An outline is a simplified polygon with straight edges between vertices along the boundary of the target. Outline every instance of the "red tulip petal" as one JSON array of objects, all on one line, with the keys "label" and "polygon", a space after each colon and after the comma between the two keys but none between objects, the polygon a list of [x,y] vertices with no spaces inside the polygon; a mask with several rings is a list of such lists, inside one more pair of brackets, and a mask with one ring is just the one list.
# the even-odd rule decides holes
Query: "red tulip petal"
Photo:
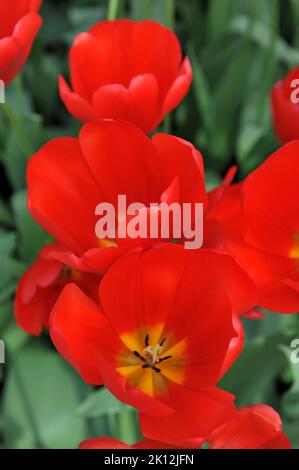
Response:
[{"label": "red tulip petal", "polygon": [[80,443],[79,448],[84,450],[89,449],[132,449],[132,446],[130,446],[116,439],[111,438],[109,437],[103,436],[101,437],[88,439]]},{"label": "red tulip petal", "polygon": [[179,449],[180,447],[165,443],[152,440],[149,440],[145,439],[133,444],[132,448],[133,447],[135,449]]},{"label": "red tulip petal", "polygon": [[258,308],[254,308],[242,314],[242,317],[253,320],[259,320],[265,318],[265,314],[260,310]]},{"label": "red tulip petal", "polygon": [[120,349],[121,345],[111,329],[105,317],[102,313],[97,305],[90,299],[74,284],[68,284],[64,289],[53,309],[50,320],[50,332],[52,340],[54,344],[62,356],[68,360],[79,372],[87,383],[102,385],[101,364],[101,358],[104,350],[113,362]]},{"label": "red tulip petal", "polygon": [[209,439],[212,449],[262,449],[273,448],[282,449],[291,448],[288,438],[283,434],[281,421],[279,415],[271,407],[264,405],[256,405],[245,408],[238,409],[238,416],[233,420],[221,426],[213,432]]},{"label": "red tulip petal", "polygon": [[[165,321],[182,272],[190,256],[183,250],[178,250],[172,245],[169,250],[163,249],[151,251],[142,255],[138,253],[132,253],[125,256],[115,263],[107,273],[100,286],[100,295],[101,303],[115,330],[121,335],[143,328],[149,328],[154,325]],[[113,286],[117,286],[119,295],[115,296]],[[126,272],[125,279],[122,273]]]},{"label": "red tulip petal", "polygon": [[110,361],[102,357],[101,360],[101,370],[103,381],[105,385],[113,395],[121,401],[136,408],[141,411],[155,417],[162,417],[173,413],[173,408],[166,403],[163,403],[162,401],[142,392],[137,388],[131,388],[123,376],[112,365]]},{"label": "red tulip petal", "polygon": [[127,195],[127,205],[134,202],[141,202],[147,206],[152,202],[159,202],[159,169],[155,150],[151,142],[138,128],[127,122],[118,120],[103,120],[98,122],[87,123],[82,129],[79,136],[80,144],[84,157],[94,177],[105,196],[105,201],[111,202],[116,209],[118,201],[118,195]]},{"label": "red tulip petal", "polygon": [[299,141],[294,141],[282,147],[265,161],[261,166],[247,177],[244,183],[243,201],[244,219],[246,231],[246,240],[251,244],[269,253],[285,256],[290,256],[291,251],[296,245],[296,241],[299,236],[299,222],[298,218],[299,208],[299,195],[298,191],[299,183],[298,157],[299,147]]},{"label": "red tulip petal", "polygon": [[137,124],[144,132],[148,133],[154,130],[159,123],[160,117],[159,88],[157,78],[152,74],[149,73],[136,76],[130,81],[129,89],[132,101],[132,110],[133,122]]},{"label": "red tulip petal", "polygon": [[97,113],[89,103],[82,97],[78,94],[74,92],[73,93],[63,77],[60,74],[59,79],[59,90],[60,96],[66,107],[69,112],[77,119],[83,121],[87,121],[97,119]]},{"label": "red tulip petal", "polygon": [[293,278],[293,280],[299,282],[298,267],[296,260],[268,254],[247,245],[242,241],[230,241],[228,245],[229,251],[240,263],[254,282],[257,288],[258,298],[256,304],[271,311],[277,311],[281,313],[296,313],[299,309],[299,297],[298,292],[293,286],[288,284],[287,279]]},{"label": "red tulip petal", "polygon": [[166,93],[173,82],[178,72],[182,57],[180,46],[177,38],[171,30],[153,21],[147,20],[135,23],[132,32],[130,50],[134,61],[132,65],[132,76],[136,76],[142,74],[150,73],[156,76],[159,84],[160,96],[164,98]]},{"label": "red tulip petal", "polygon": [[164,190],[169,186],[176,177],[179,179],[181,202],[200,202],[205,203],[207,199],[205,187],[202,157],[192,144],[176,137],[165,134],[156,134],[152,140],[157,151],[161,167],[162,186]]},{"label": "red tulip petal", "polygon": [[297,92],[292,85],[292,81],[299,78],[299,68],[295,66],[283,81],[279,81],[273,86],[271,94],[271,99],[272,117],[276,135],[284,143],[294,140],[299,139],[299,108],[298,103],[292,103],[292,94],[295,90],[297,96]]},{"label": "red tulip petal", "polygon": [[74,90],[85,98],[90,100],[93,93],[103,85],[112,84],[121,84],[128,87],[131,75],[131,61],[132,53],[130,46],[131,31],[134,25],[133,21],[127,20],[119,20],[114,22],[106,21],[98,23],[92,27],[88,33],[81,33],[76,38],[70,52],[70,63],[72,87]]},{"label": "red tulip petal", "polygon": [[25,302],[23,297],[26,296],[26,285],[28,281],[27,272],[21,279],[17,288],[14,306],[14,312],[16,320],[18,326],[29,334],[37,336],[40,335],[44,327],[48,328],[49,318],[49,314],[60,292],[56,287],[51,285],[47,287],[37,289],[34,296],[29,300]]},{"label": "red tulip petal", "polygon": [[48,143],[36,154],[29,161],[27,172],[27,178],[29,190],[28,199],[29,210],[38,223],[44,227],[48,232],[77,255],[81,255],[88,249],[98,246],[98,240],[95,233],[95,226],[96,222],[95,209],[97,205],[103,198],[83,158],[77,140],[73,138],[59,138]]},{"label": "red tulip petal", "polygon": [[187,94],[189,90],[192,80],[192,70],[190,62],[188,57],[185,57],[180,69],[178,75],[167,93],[163,106],[162,115],[164,116],[175,108],[184,98]]},{"label": "red tulip petal", "polygon": [[13,37],[6,38],[0,39],[0,79],[4,81],[5,84],[8,84],[16,74],[22,60],[22,51],[19,46],[16,42]]},{"label": "red tulip petal", "polygon": [[106,118],[122,119],[130,121],[132,113],[132,99],[129,90],[122,85],[118,84],[109,84],[101,87],[93,93],[92,98],[92,104],[94,108],[99,119]]},{"label": "red tulip petal", "polygon": [[224,376],[226,372],[230,369],[237,359],[241,353],[243,349],[244,343],[244,338],[245,336],[242,322],[238,315],[233,315],[233,327],[235,332],[235,336],[231,340],[228,347],[222,366],[219,376],[219,379]]},{"label": "red tulip petal", "polygon": [[206,436],[221,423],[225,422],[234,418],[236,414],[232,395],[215,388],[210,390],[199,392],[177,385],[173,384],[170,390],[169,404],[175,408],[176,412],[168,416],[156,418],[140,413],[140,424],[143,435],[150,439],[158,440],[178,445],[186,446],[186,441],[188,442],[188,446],[198,448]]},{"label": "red tulip petal", "polygon": [[19,20],[15,26],[13,32],[11,32],[12,36],[0,39],[0,77],[4,82],[7,85],[23,67],[28,57],[35,37],[41,26],[42,22],[41,17],[33,11],[29,13]]}]

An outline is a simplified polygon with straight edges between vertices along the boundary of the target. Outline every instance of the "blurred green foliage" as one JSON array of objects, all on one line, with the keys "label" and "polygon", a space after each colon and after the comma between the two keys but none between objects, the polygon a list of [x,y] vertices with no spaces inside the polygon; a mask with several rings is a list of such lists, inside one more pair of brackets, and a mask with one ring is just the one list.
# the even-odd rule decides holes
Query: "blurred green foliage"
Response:
[{"label": "blurred green foliage", "polygon": [[[270,116],[269,93],[274,82],[292,67],[299,64],[299,1],[292,0],[119,0],[118,16],[137,20],[151,18],[175,27],[185,53],[190,56],[194,73],[193,86],[188,96],[161,128],[193,142],[204,155],[208,188],[217,185],[228,168],[235,162],[238,166],[238,177],[242,178],[279,146],[273,133]],[[4,448],[75,448],[84,438],[107,434],[131,443],[139,438],[136,411],[116,400],[104,389],[97,390],[84,383],[77,374],[55,351],[46,334],[39,338],[31,338],[16,327],[13,316],[13,297],[19,277],[30,264],[49,237],[32,220],[26,210],[26,187],[25,170],[29,155],[23,150],[17,133],[10,125],[0,106],[0,169],[2,173],[0,207],[0,336],[6,343],[6,364],[0,366],[0,446]],[[58,97],[57,84],[58,73],[68,74],[68,48],[76,34],[87,29],[95,22],[107,18],[108,0],[44,0],[42,10],[44,24],[25,69],[7,90],[7,98],[19,119],[34,151],[49,139],[63,135],[76,135],[80,125],[68,115]],[[223,380],[223,386],[237,395],[238,406],[263,402],[273,406],[281,413],[286,430],[295,446],[299,447],[299,366],[290,363],[290,340],[299,337],[299,315],[285,316],[267,312],[265,319],[259,321],[245,320],[246,334],[245,348],[240,358]]]}]

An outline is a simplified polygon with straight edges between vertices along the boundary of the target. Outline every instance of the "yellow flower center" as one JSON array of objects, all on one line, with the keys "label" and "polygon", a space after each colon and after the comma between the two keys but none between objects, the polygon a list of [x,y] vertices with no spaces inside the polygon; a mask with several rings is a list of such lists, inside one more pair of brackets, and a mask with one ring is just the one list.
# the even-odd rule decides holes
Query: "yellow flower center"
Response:
[{"label": "yellow flower center", "polygon": [[152,347],[153,346],[148,346],[143,350],[143,354],[145,357],[146,363],[150,366],[152,366],[156,364],[157,363],[159,363],[160,359],[159,357],[163,349],[158,343],[156,346]]},{"label": "yellow flower center", "polygon": [[299,259],[299,234],[296,234],[294,237],[294,245],[289,254],[289,257],[293,259]]},{"label": "yellow flower center", "polygon": [[133,352],[134,355],[140,359],[144,363],[142,366],[143,369],[150,368],[159,373],[162,370],[155,365],[159,363],[171,358],[173,356],[169,355],[162,357],[160,356],[163,352],[163,344],[165,343],[166,337],[159,343],[154,346],[149,345],[149,335],[147,334],[145,338],[145,348],[142,350],[142,354],[135,350]]},{"label": "yellow flower center", "polygon": [[169,380],[182,385],[185,375],[185,371],[187,347],[187,343],[186,339],[176,340],[172,334],[162,335],[163,325],[157,325],[154,327],[150,328],[148,334],[144,329],[123,335],[121,339],[129,350],[124,351],[118,355],[117,360],[119,365],[117,369],[122,376],[127,380],[130,387],[136,388],[145,393],[152,396],[163,394],[167,391]]}]

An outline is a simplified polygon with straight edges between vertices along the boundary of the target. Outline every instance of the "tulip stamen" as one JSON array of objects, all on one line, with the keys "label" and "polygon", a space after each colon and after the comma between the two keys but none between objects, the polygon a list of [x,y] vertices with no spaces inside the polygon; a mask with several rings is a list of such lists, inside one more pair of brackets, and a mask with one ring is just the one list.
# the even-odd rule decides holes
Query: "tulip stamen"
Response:
[{"label": "tulip stamen", "polygon": [[168,359],[172,358],[172,356],[170,355],[163,357],[159,359],[159,362],[162,362]]},{"label": "tulip stamen", "polygon": [[164,357],[160,357],[163,350],[163,345],[166,339],[166,337],[162,339],[162,341],[154,346],[154,347],[150,345],[149,340],[149,336],[148,333],[145,337],[145,347],[142,352],[142,354],[135,350],[133,352],[134,355],[143,362],[142,368],[145,369],[150,368],[156,372],[161,372],[161,369],[156,366],[156,364],[160,363],[173,357],[169,355]]},{"label": "tulip stamen", "polygon": [[136,357],[145,362],[145,359],[138,351],[134,350],[133,353]]}]

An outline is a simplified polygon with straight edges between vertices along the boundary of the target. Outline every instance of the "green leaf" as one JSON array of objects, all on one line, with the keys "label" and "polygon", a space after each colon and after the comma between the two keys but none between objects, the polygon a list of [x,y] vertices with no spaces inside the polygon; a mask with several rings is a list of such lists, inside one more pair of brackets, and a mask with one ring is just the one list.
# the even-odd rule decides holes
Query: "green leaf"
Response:
[{"label": "green leaf", "polygon": [[76,412],[77,415],[82,417],[89,418],[98,418],[103,416],[117,414],[128,409],[132,408],[121,402],[114,397],[106,388],[102,388],[102,389],[92,392],[87,398],[78,408]]},{"label": "green leaf", "polygon": [[215,131],[214,124],[214,106],[212,97],[208,82],[202,69],[192,49],[191,49],[189,53],[191,59],[193,71],[193,89],[195,94],[195,98],[202,121],[205,128],[209,135],[212,136]]},{"label": "green leaf", "polygon": [[13,311],[13,305],[11,305],[10,310],[11,320],[9,324],[5,329],[2,335],[5,342],[6,347],[7,351],[11,354],[15,354],[24,347],[25,344],[29,341],[30,337],[24,331],[17,327],[15,321]]},{"label": "green leaf", "polygon": [[[281,37],[277,36],[275,41],[277,42],[275,46],[277,53],[277,58],[282,62],[286,63],[290,67],[294,66],[299,63],[299,51],[291,46]],[[251,38],[258,46],[263,48],[267,48],[269,44],[270,26],[260,21],[256,21],[251,34]],[[233,18],[229,26],[230,32],[243,36],[246,31],[248,27],[249,18],[244,15],[240,15],[234,18]]]},{"label": "green leaf", "polygon": [[213,189],[218,186],[221,182],[221,178],[220,177],[217,173],[210,170],[206,170],[205,173],[205,181],[207,190],[209,191]]},{"label": "green leaf", "polygon": [[5,257],[9,257],[12,253],[15,248],[16,241],[16,237],[14,233],[13,232],[9,232],[5,233],[0,234],[0,255],[4,256]]},{"label": "green leaf", "polygon": [[261,127],[259,127],[253,124],[249,124],[245,127],[243,127],[237,139],[237,151],[238,161],[242,161],[247,159],[253,151],[254,148],[262,138],[265,134],[265,130]]},{"label": "green leaf", "polygon": [[270,337],[260,337],[247,344],[237,361],[224,377],[221,382],[221,387],[235,394],[237,399],[238,406],[245,406],[267,401],[267,396],[269,389],[273,384],[275,377],[278,376],[284,361],[284,357],[278,346],[282,341],[282,337],[278,335]]},{"label": "green leaf", "polygon": [[[26,172],[27,162],[30,155],[25,156],[19,142],[15,131],[10,124],[7,124],[7,137],[4,150],[1,157],[4,165],[7,176],[11,184],[14,189],[21,189],[26,187]],[[22,118],[19,114],[17,118],[22,119],[22,124],[24,128],[24,132],[29,136],[31,145],[35,148],[39,148],[41,143],[41,116],[34,114],[28,114]]]},{"label": "green leaf", "polygon": [[15,193],[12,198],[12,206],[16,225],[18,233],[18,252],[21,258],[28,262],[32,262],[36,257],[41,247],[45,244],[48,239],[48,236],[44,230],[39,226],[38,226],[29,213],[27,207],[27,192],[23,190]]},{"label": "green leaf", "polygon": [[10,322],[13,318],[13,313],[12,315],[13,310],[13,306],[12,302],[2,303],[1,301],[0,308],[1,313],[0,316],[0,338],[2,338],[4,332],[6,327]]},{"label": "green leaf", "polygon": [[219,41],[226,30],[229,19],[232,17],[236,2],[235,0],[221,0],[221,15],[219,12],[219,0],[209,0],[209,8],[207,16],[207,29],[210,42],[215,42]]},{"label": "green leaf", "polygon": [[8,286],[13,279],[17,279],[23,272],[25,268],[25,265],[19,261],[15,260],[12,256],[15,249],[16,241],[16,235],[11,232],[9,233],[1,233],[0,236],[0,288],[4,288]]},{"label": "green leaf", "polygon": [[2,410],[4,425],[3,424],[5,446],[11,448],[39,447],[44,448],[76,448],[81,441],[88,436],[85,422],[73,413],[90,388],[80,380],[76,373],[57,353],[47,350],[40,344],[31,344],[12,358],[8,356],[7,360],[8,368],[8,377],[5,384],[3,406]]},{"label": "green leaf", "polygon": [[298,29],[299,15],[299,4],[298,0],[290,0],[291,6],[292,7],[294,31],[294,46],[297,48],[299,48],[299,33]]},{"label": "green leaf", "polygon": [[292,363],[290,355],[294,350],[288,347],[282,346],[284,347],[280,347],[287,357],[289,366],[290,366],[291,376],[293,380],[293,383],[290,389],[286,392],[282,398],[282,402],[281,403],[283,412],[286,417],[290,419],[295,419],[299,420],[299,363]]},{"label": "green leaf", "polygon": [[2,199],[0,197],[0,223],[3,224],[8,225],[12,225],[12,217],[10,212],[8,208]]}]

